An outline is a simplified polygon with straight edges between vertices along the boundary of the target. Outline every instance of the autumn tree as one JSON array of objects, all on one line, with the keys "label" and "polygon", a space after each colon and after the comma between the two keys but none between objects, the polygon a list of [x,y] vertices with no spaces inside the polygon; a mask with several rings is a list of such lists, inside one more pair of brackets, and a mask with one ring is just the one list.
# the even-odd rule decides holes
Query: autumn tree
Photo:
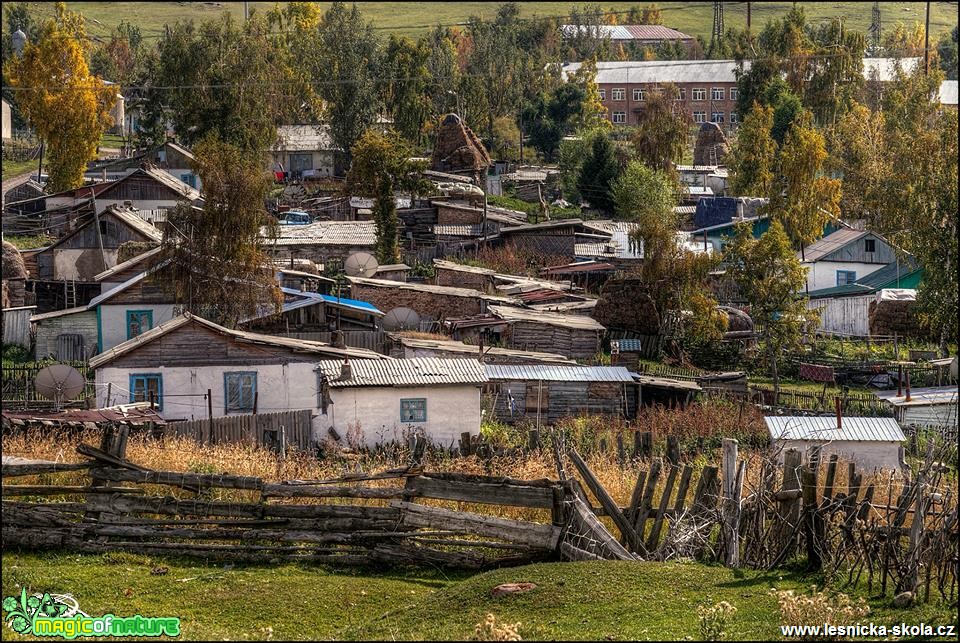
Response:
[{"label": "autumn tree", "polygon": [[886,226],[880,217],[886,208],[886,182],[893,179],[893,161],[885,149],[885,119],[882,111],[873,112],[864,105],[854,104],[828,132],[829,156],[827,166],[833,174],[842,176],[844,198],[840,204],[845,218],[866,219],[871,229],[879,230]]},{"label": "autumn tree", "polygon": [[620,172],[619,164],[616,159],[613,144],[608,135],[599,133],[593,137],[590,152],[583,161],[579,171],[577,186],[580,196],[591,204],[595,208],[604,213],[612,213],[614,209],[614,203],[612,193],[613,184]]},{"label": "autumn tree", "polygon": [[774,218],[781,222],[790,240],[798,249],[818,239],[829,220],[840,215],[841,181],[824,175],[827,154],[825,137],[811,125],[809,113],[805,113],[789,130],[779,152],[776,178],[772,185],[769,208]]},{"label": "autumn tree", "polygon": [[204,187],[204,203],[202,209],[184,203],[169,213],[162,245],[160,267],[151,278],[191,312],[227,327],[235,327],[239,321],[266,311],[279,312],[282,298],[264,248],[264,225],[267,237],[271,236],[271,219],[264,207],[265,199],[272,182],[260,154],[210,136],[194,146],[195,166]]},{"label": "autumn tree", "polygon": [[599,129],[608,130],[612,128],[612,124],[607,117],[607,110],[600,97],[599,89],[596,79],[597,72],[595,59],[584,61],[577,71],[571,75],[569,81],[583,90],[584,96],[579,116],[574,124],[576,130],[588,130]]},{"label": "autumn tree", "polygon": [[652,168],[672,171],[675,164],[681,158],[686,145],[692,118],[679,102],[675,100],[676,88],[671,85],[663,89],[651,89],[646,93],[644,107],[638,114],[638,122],[631,139],[638,159]]},{"label": "autumn tree", "polygon": [[376,255],[381,264],[399,263],[398,221],[395,200],[397,191],[417,192],[425,189],[418,172],[422,167],[410,161],[411,151],[409,144],[396,131],[390,130],[384,133],[371,129],[364,133],[352,149],[352,163],[347,176],[347,189],[350,194],[374,199],[373,213],[377,234]]},{"label": "autumn tree", "polygon": [[[678,241],[677,231],[681,220],[675,211],[680,187],[674,175],[661,169],[654,169],[639,161],[631,161],[614,183],[612,192],[618,218],[634,222],[638,225],[629,240],[642,250],[643,261],[634,273],[644,284],[663,324],[672,316],[682,321],[674,331],[682,346],[689,348],[720,340],[725,329],[726,317],[716,309],[717,303],[706,287],[706,278],[715,261],[705,254],[697,255],[684,248]],[[684,315],[681,311],[693,311],[691,316]]]},{"label": "autumn tree", "polygon": [[47,191],[57,192],[82,185],[87,162],[96,158],[97,148],[103,134],[113,123],[110,112],[116,100],[116,89],[108,86],[101,79],[91,75],[86,60],[85,44],[86,38],[82,17],[67,10],[64,3],[56,3],[54,17],[44,22],[37,41],[27,43],[21,57],[12,58],[6,63],[4,71],[13,90],[17,92],[17,104],[23,116],[45,145],[48,176]]},{"label": "autumn tree", "polygon": [[263,16],[255,15],[241,25],[226,12],[220,20],[205,22],[198,27],[192,22],[180,23],[167,29],[159,43],[156,84],[165,87],[157,96],[164,101],[165,112],[180,140],[190,145],[212,137],[246,150],[263,152],[276,141],[278,125],[299,115],[302,104],[309,101],[309,84],[292,72],[290,51],[271,35],[269,21]]},{"label": "autumn tree", "polygon": [[728,158],[728,162],[731,175],[731,191],[737,195],[769,195],[773,184],[776,164],[777,146],[771,134],[774,113],[772,107],[763,107],[756,103],[746,115],[737,131],[737,136]]},{"label": "autumn tree", "polygon": [[816,320],[816,313],[807,309],[806,298],[796,296],[803,289],[806,275],[781,222],[776,219],[759,239],[754,238],[750,224],[738,224],[734,239],[725,248],[724,261],[732,278],[749,304],[749,313],[755,323],[763,329],[761,338],[772,378],[775,391],[779,391],[779,362],[784,356],[800,348],[804,328]]},{"label": "autumn tree", "polygon": [[957,80],[958,76],[958,27],[956,24],[951,31],[943,33],[937,43],[937,51],[941,69],[944,73],[947,80]]},{"label": "autumn tree", "polygon": [[416,42],[404,36],[391,35],[386,48],[383,73],[385,77],[384,103],[390,111],[395,129],[415,146],[422,142],[424,125],[431,118],[432,104],[428,93],[431,80],[428,65],[430,50],[425,40]]}]

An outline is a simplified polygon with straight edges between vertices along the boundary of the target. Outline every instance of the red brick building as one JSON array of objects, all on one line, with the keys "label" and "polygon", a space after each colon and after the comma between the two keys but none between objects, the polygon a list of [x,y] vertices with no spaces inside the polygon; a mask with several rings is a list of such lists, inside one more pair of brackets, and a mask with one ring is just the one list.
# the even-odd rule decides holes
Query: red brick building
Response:
[{"label": "red brick building", "polygon": [[[677,61],[652,61],[598,62],[596,81],[610,120],[617,125],[636,125],[650,93],[658,89],[665,89],[671,85],[676,89],[676,99],[697,123],[716,122],[724,129],[735,127],[739,120],[736,111],[737,85],[734,71],[737,63],[732,60],[681,60]],[[579,69],[580,63],[568,63],[562,68],[565,76]]]}]

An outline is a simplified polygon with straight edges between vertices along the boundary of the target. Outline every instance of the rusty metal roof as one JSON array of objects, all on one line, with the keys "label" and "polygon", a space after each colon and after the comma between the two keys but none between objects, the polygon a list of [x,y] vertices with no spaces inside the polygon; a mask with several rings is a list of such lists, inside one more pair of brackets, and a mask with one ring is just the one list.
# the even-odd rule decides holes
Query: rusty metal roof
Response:
[{"label": "rusty metal roof", "polygon": [[276,239],[267,236],[268,232],[267,228],[262,229],[266,244],[285,245],[337,245],[372,246],[376,244],[376,232],[375,221],[319,221],[305,225],[284,225],[276,227],[279,235]]},{"label": "rusty metal roof", "polygon": [[582,315],[567,315],[543,311],[491,305],[488,310],[501,319],[511,322],[526,322],[539,323],[574,330],[604,331],[605,327],[592,318]]},{"label": "rusty metal roof", "polygon": [[480,384],[488,381],[483,365],[475,359],[413,358],[409,359],[377,361],[373,360],[364,360],[350,361],[350,378],[342,379],[345,360],[326,360],[318,362],[317,370],[326,375],[332,388],[345,388],[371,386],[378,387],[423,386],[438,386],[472,384]]},{"label": "rusty metal roof", "polygon": [[97,409],[68,409],[60,412],[50,411],[32,411],[28,410],[16,411],[3,410],[2,415],[5,423],[10,420],[11,424],[41,422],[72,423],[103,422],[141,424],[148,422],[159,424],[166,424],[154,409],[150,409],[150,402],[139,402],[129,404],[119,405]]},{"label": "rusty metal roof", "polygon": [[763,418],[772,439],[819,441],[862,441],[901,442],[906,439],[896,420],[892,418],[874,417],[841,417],[841,429],[837,429],[837,420],[835,416],[780,416]]},{"label": "rusty metal roof", "polygon": [[557,381],[580,382],[612,382],[633,383],[634,379],[632,374],[627,368],[618,366],[586,366],[533,364],[529,365],[515,365],[485,364],[487,377],[492,380]]}]

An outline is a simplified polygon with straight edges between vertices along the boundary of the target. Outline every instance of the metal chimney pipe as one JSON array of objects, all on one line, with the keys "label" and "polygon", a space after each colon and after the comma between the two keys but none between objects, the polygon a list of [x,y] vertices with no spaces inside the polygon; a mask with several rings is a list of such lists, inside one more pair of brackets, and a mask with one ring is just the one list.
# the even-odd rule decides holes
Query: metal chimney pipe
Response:
[{"label": "metal chimney pipe", "polygon": [[903,376],[904,370],[902,364],[898,364],[898,384],[897,397],[902,397],[903,393]]},{"label": "metal chimney pipe", "polygon": [[911,399],[911,395],[910,374],[908,369],[906,372],[906,392],[905,401],[910,403]]},{"label": "metal chimney pipe", "polygon": [[836,419],[836,428],[838,431],[842,429],[842,416],[841,399],[838,395],[835,399]]}]

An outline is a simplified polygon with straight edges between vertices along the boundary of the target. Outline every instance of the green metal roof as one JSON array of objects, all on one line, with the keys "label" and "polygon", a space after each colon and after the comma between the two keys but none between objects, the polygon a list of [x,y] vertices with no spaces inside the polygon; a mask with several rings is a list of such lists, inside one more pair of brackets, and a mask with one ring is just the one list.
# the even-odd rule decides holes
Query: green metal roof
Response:
[{"label": "green metal roof", "polygon": [[923,272],[914,259],[909,258],[900,262],[891,262],[882,268],[856,280],[854,283],[811,291],[808,295],[810,299],[839,297],[872,294],[885,288],[915,288],[919,285]]}]

